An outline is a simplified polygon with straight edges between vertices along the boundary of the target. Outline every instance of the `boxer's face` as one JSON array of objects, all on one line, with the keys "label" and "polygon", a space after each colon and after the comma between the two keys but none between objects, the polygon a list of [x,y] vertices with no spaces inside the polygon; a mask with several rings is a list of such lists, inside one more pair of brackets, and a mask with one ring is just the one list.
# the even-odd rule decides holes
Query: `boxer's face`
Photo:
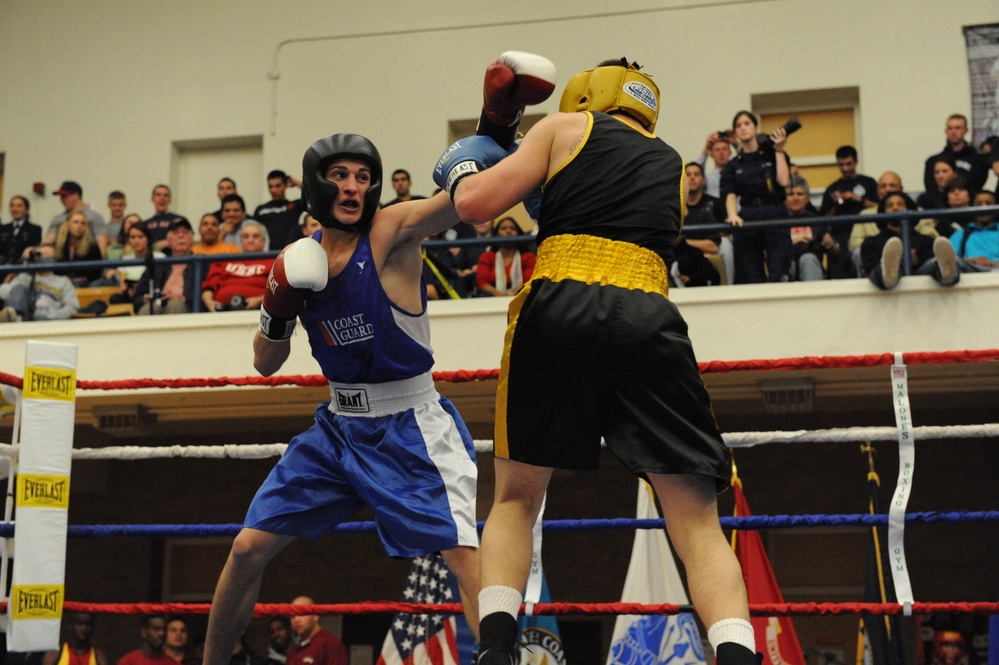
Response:
[{"label": "boxer's face", "polygon": [[342,159],[331,163],[326,171],[325,179],[337,185],[339,192],[335,201],[332,206],[331,213],[340,223],[349,224],[358,222],[363,214],[364,197],[371,185],[372,172],[369,166],[364,162],[358,160]]}]

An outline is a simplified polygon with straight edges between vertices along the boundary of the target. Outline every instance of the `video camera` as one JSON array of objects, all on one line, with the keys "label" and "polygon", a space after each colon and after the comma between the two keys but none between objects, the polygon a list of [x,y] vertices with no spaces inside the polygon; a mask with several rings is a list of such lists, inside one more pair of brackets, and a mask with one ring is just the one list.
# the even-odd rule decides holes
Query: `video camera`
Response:
[{"label": "video camera", "polygon": [[[782,126],[787,136],[789,136],[803,127],[797,117],[792,117]],[[760,133],[757,138],[758,143],[761,148],[772,146],[772,141],[769,135]]]}]

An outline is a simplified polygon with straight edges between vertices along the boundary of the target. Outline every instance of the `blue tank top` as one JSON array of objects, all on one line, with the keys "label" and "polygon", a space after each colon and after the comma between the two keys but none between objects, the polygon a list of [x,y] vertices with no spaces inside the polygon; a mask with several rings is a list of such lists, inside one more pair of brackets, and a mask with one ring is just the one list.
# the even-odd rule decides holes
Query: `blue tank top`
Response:
[{"label": "blue tank top", "polygon": [[414,377],[430,370],[433,364],[425,284],[421,280],[422,312],[418,315],[409,314],[395,306],[384,292],[372,258],[369,237],[363,233],[351,258],[339,275],[331,279],[324,290],[307,296],[299,316],[308,335],[313,355],[327,380],[344,383],[379,383]]}]

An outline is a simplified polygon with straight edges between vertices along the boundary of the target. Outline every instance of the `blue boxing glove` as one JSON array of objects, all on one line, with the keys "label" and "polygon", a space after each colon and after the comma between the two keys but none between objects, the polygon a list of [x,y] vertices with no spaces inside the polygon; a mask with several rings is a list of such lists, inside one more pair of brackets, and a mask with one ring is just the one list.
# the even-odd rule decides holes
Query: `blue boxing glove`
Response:
[{"label": "blue boxing glove", "polygon": [[537,223],[540,219],[541,207],[543,194],[540,187],[527,196],[529,197],[524,199],[523,204],[529,216]]},{"label": "blue boxing glove", "polygon": [[440,158],[433,173],[433,180],[440,187],[453,199],[455,189],[460,181],[466,177],[484,170],[494,165],[507,156],[508,152],[498,145],[492,138],[485,136],[470,136],[457,141],[446,150]]}]

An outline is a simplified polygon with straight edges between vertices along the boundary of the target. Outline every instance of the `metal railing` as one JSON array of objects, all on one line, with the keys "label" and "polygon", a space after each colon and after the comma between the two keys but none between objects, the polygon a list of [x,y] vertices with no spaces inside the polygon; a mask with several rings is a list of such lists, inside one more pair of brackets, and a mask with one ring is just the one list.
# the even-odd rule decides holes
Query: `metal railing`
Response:
[{"label": "metal railing", "polygon": [[[800,217],[761,221],[747,221],[743,227],[735,227],[726,223],[685,226],[682,233],[686,236],[698,237],[720,233],[735,234],[770,228],[790,228],[804,225],[841,226],[858,223],[898,222],[904,249],[902,269],[904,275],[913,274],[910,249],[913,227],[920,219],[928,218],[969,222],[988,214],[999,219],[999,205],[995,206],[913,211],[862,215]],[[0,280],[8,273],[31,273],[55,271],[60,273],[99,268],[120,268],[138,266],[170,265],[180,263],[190,263],[194,265],[193,283],[201,285],[207,272],[206,264],[236,260],[254,260],[277,257],[278,251],[235,254],[196,254],[180,257],[148,257],[144,259],[125,259],[0,265]],[[431,249],[441,248],[517,245],[533,242],[533,236],[490,237],[424,241],[423,247]],[[192,304],[192,312],[203,311],[199,285],[198,296]]]}]

